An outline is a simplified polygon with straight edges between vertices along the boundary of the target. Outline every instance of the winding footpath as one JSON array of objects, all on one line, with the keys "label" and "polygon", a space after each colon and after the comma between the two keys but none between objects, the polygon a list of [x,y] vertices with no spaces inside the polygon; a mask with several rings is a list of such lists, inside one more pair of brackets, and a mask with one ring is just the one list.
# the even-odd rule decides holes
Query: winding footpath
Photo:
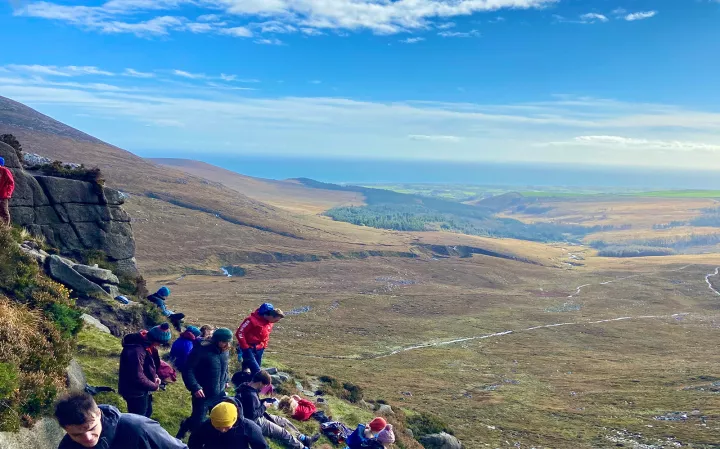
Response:
[{"label": "winding footpath", "polygon": [[[551,328],[567,326],[589,325],[632,320],[659,319],[679,318],[689,315],[689,313],[677,313],[670,315],[660,315],[626,316],[601,320],[570,322],[542,325],[516,330],[508,330],[484,335],[467,337],[437,342],[427,342],[401,348],[388,352],[369,355],[339,356],[323,356],[304,354],[299,354],[307,357],[325,359],[362,360],[372,360],[384,358],[410,351],[428,348],[445,346],[470,341],[497,338],[513,334]],[[650,273],[633,275],[614,279],[596,284],[585,284],[578,287],[573,295],[569,295],[569,299],[580,294],[582,289],[594,285],[607,285],[629,279],[659,273],[660,271]],[[720,297],[720,293],[712,284],[710,278],[720,276],[720,267],[717,267],[714,272],[704,276],[710,290]],[[675,272],[684,270],[693,265],[687,265],[676,269],[661,272]]]}]

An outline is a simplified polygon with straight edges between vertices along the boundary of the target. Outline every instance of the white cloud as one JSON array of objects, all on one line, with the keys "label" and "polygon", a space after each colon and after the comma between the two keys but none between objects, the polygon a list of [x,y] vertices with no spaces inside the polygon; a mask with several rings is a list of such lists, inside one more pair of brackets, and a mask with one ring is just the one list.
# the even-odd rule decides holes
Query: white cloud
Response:
[{"label": "white cloud", "polygon": [[627,21],[633,21],[642,20],[646,19],[651,18],[657,15],[657,11],[647,11],[645,12],[639,12],[628,14],[623,18]]},{"label": "white cloud", "polygon": [[193,33],[201,34],[199,33],[208,33],[213,31],[217,28],[214,24],[208,23],[203,23],[195,22],[193,23],[186,23],[185,28]]},{"label": "white cloud", "polygon": [[236,81],[237,79],[237,75],[229,75],[222,73],[221,72],[220,79],[222,79],[224,81]]},{"label": "white cloud", "polygon": [[481,33],[477,30],[474,29],[468,32],[463,32],[443,31],[438,33],[439,36],[444,37],[456,37],[460,38],[479,37]]},{"label": "white cloud", "polygon": [[580,19],[589,23],[594,23],[595,21],[604,22],[608,22],[609,20],[606,16],[601,14],[595,13],[587,13],[580,16]]},{"label": "white cloud", "polygon": [[425,38],[421,37],[414,37],[410,38],[407,38],[399,41],[402,43],[409,44],[414,44],[425,40]]},{"label": "white cloud", "polygon": [[252,31],[245,27],[234,27],[230,28],[226,28],[219,30],[219,33],[222,34],[235,37],[252,37],[253,35]]},{"label": "white cloud", "polygon": [[[213,22],[220,19],[219,10],[225,18],[242,21],[255,17],[262,17],[278,24],[266,25],[267,33],[292,32],[298,29],[333,30],[337,32],[369,30],[378,34],[393,34],[401,32],[425,29],[435,21],[440,21],[439,27],[447,26],[445,21],[451,18],[506,9],[537,9],[556,4],[559,0],[337,0],[330,1],[324,0],[110,0],[99,6],[89,0],[78,0],[84,4],[67,5],[45,1],[35,1],[15,9],[14,14],[66,22],[83,28],[110,33],[132,33],[143,37],[166,34],[170,31],[194,31],[182,25],[192,21],[188,18],[163,15],[145,21],[135,22],[127,20],[142,13],[175,11],[184,5],[191,5],[209,12],[198,17],[197,22]],[[242,27],[250,27],[250,23],[242,23]]]},{"label": "white cloud", "polygon": [[436,24],[436,28],[441,30],[445,30],[453,28],[456,26],[456,23],[452,22],[448,22],[444,23]]},{"label": "white cloud", "polygon": [[154,73],[142,72],[135,70],[131,68],[126,68],[122,75],[131,77],[140,78],[154,78],[155,74]]},{"label": "white cloud", "polygon": [[489,20],[489,23],[499,23],[504,22],[507,20],[503,17],[499,16],[494,19]]},{"label": "white cloud", "polygon": [[199,16],[195,19],[199,22],[217,22],[221,20],[221,16],[216,14],[207,14]]},{"label": "white cloud", "polygon": [[420,135],[414,134],[412,135],[408,135],[408,138],[412,140],[422,141],[445,142],[459,142],[463,139],[457,136],[445,135]]},{"label": "white cloud", "polygon": [[323,32],[313,28],[300,28],[300,32],[306,35],[311,36],[317,36],[326,35]]},{"label": "white cloud", "polygon": [[172,73],[177,76],[190,79],[206,79],[207,75],[203,74],[193,73],[181,70],[176,69],[172,71]]},{"label": "white cloud", "polygon": [[282,41],[276,38],[265,38],[261,39],[258,39],[254,41],[255,43],[263,45],[284,45]]},{"label": "white cloud", "polygon": [[67,66],[61,67],[55,66],[33,65],[24,65],[10,64],[3,67],[7,70],[17,72],[33,73],[40,75],[59,76],[68,77],[88,75],[95,75],[110,76],[114,75],[112,72],[101,70],[93,66]]},{"label": "white cloud", "polygon": [[279,21],[269,21],[264,23],[253,24],[253,27],[259,28],[261,33],[274,33],[279,34],[294,33],[298,29],[291,25],[285,24]]},{"label": "white cloud", "polygon": [[617,16],[620,15],[625,15],[627,12],[627,10],[621,7],[619,7],[612,11],[612,14]]}]

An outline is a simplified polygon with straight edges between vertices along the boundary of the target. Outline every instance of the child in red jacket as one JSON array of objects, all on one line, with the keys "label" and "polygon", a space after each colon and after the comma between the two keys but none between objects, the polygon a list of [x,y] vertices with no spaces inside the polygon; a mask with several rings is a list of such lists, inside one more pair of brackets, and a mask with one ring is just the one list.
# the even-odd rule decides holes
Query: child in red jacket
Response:
[{"label": "child in red jacket", "polygon": [[264,351],[268,345],[269,340],[274,324],[280,321],[284,317],[284,313],[269,303],[264,303],[255,311],[241,323],[235,334],[239,345],[238,352],[242,352],[242,367],[243,371],[249,371],[249,375],[253,376],[261,370],[262,359]]},{"label": "child in red jacket", "polygon": [[9,202],[13,194],[15,187],[15,183],[13,175],[11,171],[5,167],[5,163],[4,158],[0,157],[0,222],[4,227],[9,227],[11,223],[11,220],[9,208]]},{"label": "child in red jacket", "polygon": [[279,405],[279,409],[291,415],[292,418],[299,421],[308,421],[317,410],[317,409],[314,403],[297,395],[293,395],[292,397],[285,396],[281,398]]}]

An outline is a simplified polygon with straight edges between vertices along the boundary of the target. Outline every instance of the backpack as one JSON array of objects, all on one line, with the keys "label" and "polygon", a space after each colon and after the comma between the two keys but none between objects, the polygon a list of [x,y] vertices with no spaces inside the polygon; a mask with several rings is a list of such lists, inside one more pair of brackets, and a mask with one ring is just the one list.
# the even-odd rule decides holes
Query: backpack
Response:
[{"label": "backpack", "polygon": [[321,432],[336,446],[344,443],[347,439],[353,432],[352,430],[342,423],[335,421],[329,421],[321,424]]}]

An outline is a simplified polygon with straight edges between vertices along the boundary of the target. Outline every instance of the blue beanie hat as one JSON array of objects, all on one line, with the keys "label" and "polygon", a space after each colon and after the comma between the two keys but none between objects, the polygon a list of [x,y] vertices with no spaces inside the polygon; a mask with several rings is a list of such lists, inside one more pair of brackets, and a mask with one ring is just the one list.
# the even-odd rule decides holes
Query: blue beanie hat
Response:
[{"label": "blue beanie hat", "polygon": [[171,339],[172,335],[170,331],[170,327],[168,323],[162,323],[160,326],[156,326],[149,330],[147,336],[150,341],[159,343],[163,344],[167,344]]},{"label": "blue beanie hat", "polygon": [[260,315],[264,315],[273,313],[275,310],[273,304],[269,303],[263,303],[258,309],[258,314]]},{"label": "blue beanie hat", "polygon": [[201,336],[202,333],[200,329],[195,326],[194,326],[191,325],[186,327],[186,330],[191,332],[195,337],[197,337]]},{"label": "blue beanie hat", "polygon": [[5,165],[5,161],[3,157],[0,157],[0,166],[4,166]]},{"label": "blue beanie hat", "polygon": [[169,297],[171,293],[169,288],[166,287],[166,286],[162,286],[157,292],[157,295],[163,297]]}]

